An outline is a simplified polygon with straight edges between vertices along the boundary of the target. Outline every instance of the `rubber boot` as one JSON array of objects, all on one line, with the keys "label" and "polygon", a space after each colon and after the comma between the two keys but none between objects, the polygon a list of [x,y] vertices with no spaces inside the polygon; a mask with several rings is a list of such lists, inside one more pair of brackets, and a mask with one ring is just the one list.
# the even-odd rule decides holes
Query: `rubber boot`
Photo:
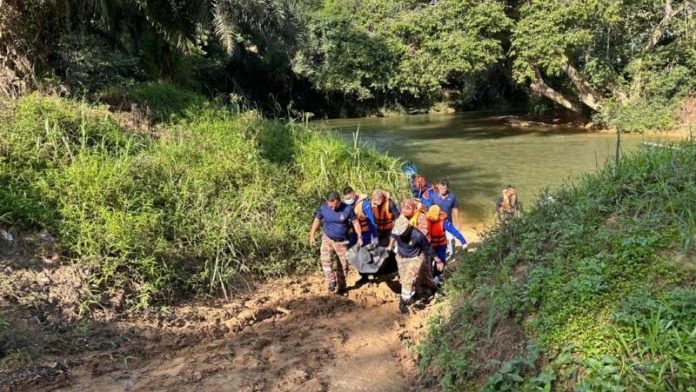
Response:
[{"label": "rubber boot", "polygon": [[409,313],[408,306],[411,301],[409,300],[404,300],[404,299],[400,297],[399,308],[400,313],[403,315],[405,315]]}]

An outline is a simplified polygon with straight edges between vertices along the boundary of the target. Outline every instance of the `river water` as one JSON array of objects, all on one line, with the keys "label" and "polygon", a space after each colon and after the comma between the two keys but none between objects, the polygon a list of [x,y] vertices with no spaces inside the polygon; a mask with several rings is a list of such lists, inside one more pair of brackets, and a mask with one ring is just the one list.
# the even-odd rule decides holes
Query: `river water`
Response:
[{"label": "river water", "polygon": [[[373,145],[380,151],[414,162],[422,174],[432,182],[446,177],[459,200],[462,229],[470,234],[481,231],[493,223],[495,214],[494,202],[507,183],[516,186],[521,202],[531,204],[544,188],[560,186],[570,178],[595,171],[607,161],[615,158],[616,134],[591,132],[578,128],[514,127],[507,125],[499,112],[467,112],[452,115],[420,115],[374,118],[340,119],[321,121],[322,126],[337,131],[350,142],[356,131],[363,142]],[[626,153],[637,149],[646,138],[640,135],[622,135],[622,152]]]}]

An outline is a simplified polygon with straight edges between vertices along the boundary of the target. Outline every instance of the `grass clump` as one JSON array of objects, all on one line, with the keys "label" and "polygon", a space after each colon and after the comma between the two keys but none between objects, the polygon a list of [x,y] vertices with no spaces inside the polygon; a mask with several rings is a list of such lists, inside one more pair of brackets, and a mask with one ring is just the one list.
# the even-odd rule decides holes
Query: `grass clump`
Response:
[{"label": "grass clump", "polygon": [[404,194],[406,181],[400,175],[396,161],[360,145],[348,146],[333,135],[317,132],[302,125],[264,119],[254,112],[242,113],[220,104],[206,103],[178,118],[169,117],[156,136],[140,134],[121,127],[106,108],[53,97],[32,96],[21,99],[2,114],[5,120],[0,127],[0,181],[7,185],[0,190],[0,215],[12,224],[47,227],[57,235],[62,252],[87,268],[96,303],[100,293],[116,290],[127,290],[130,306],[145,307],[155,301],[169,300],[182,293],[226,292],[240,274],[277,275],[293,270],[317,267],[315,250],[304,245],[312,214],[327,191],[349,185],[367,191],[379,186]]},{"label": "grass clump", "polygon": [[483,386],[488,390],[615,390],[620,391],[665,390],[688,390],[696,376],[696,290],[694,285],[696,252],[696,148],[691,142],[668,148],[641,152],[625,158],[618,166],[609,165],[598,173],[567,184],[556,192],[542,195],[537,206],[525,216],[491,232],[477,252],[466,255],[447,286],[450,312],[432,321],[430,336],[420,347],[422,369],[437,374],[444,390],[458,390]]},{"label": "grass clump", "polygon": [[150,121],[171,123],[183,119],[191,118],[198,114],[199,110],[209,104],[204,97],[189,91],[178,88],[171,84],[154,82],[145,82],[129,86],[117,85],[111,86],[103,90],[99,95],[100,100],[109,104],[119,110],[132,110],[138,107]]}]

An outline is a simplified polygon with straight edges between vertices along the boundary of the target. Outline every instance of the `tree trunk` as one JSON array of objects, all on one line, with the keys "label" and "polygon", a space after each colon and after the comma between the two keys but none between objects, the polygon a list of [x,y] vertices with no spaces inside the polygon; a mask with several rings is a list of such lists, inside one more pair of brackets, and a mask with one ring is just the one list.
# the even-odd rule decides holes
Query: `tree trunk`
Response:
[{"label": "tree trunk", "polygon": [[580,100],[586,105],[597,112],[601,109],[603,98],[585,79],[569,61],[567,58],[564,58],[562,68],[563,70],[570,79],[578,91]]},{"label": "tree trunk", "polygon": [[581,114],[583,113],[583,109],[581,105],[568,98],[561,93],[548,86],[544,80],[539,69],[534,67],[536,77],[532,82],[530,86],[533,91],[548,98],[554,102],[576,113]]},{"label": "tree trunk", "polygon": [[671,0],[666,0],[665,5],[663,18],[655,27],[648,40],[642,49],[643,53],[647,52],[653,49],[659,42],[664,32],[664,30],[672,19],[678,14],[683,11],[687,10],[687,7],[691,6],[690,2],[684,1],[682,5],[678,8],[676,10],[672,9]]}]

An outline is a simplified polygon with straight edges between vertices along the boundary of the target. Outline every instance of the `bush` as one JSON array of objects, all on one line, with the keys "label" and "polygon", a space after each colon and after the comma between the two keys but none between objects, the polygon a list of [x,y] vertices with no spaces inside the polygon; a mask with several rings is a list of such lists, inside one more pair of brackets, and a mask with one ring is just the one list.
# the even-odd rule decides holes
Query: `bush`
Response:
[{"label": "bush", "polygon": [[148,120],[155,122],[166,122],[173,123],[179,120],[192,118],[209,103],[201,96],[189,91],[180,89],[171,84],[154,82],[148,82],[127,86],[111,86],[103,90],[99,95],[100,100],[113,106],[119,110],[131,110],[136,108],[144,112]]},{"label": "bush", "polygon": [[671,100],[652,98],[654,99],[642,99],[637,102],[633,102],[626,104],[622,104],[612,101],[607,106],[599,115],[598,120],[611,128],[623,132],[637,132],[642,133],[652,131],[662,131],[674,129],[678,126],[674,119],[679,105]]},{"label": "bush", "polygon": [[[523,217],[493,230],[475,253],[466,255],[446,286],[451,316],[440,316],[420,348],[423,355],[422,368],[435,370],[445,390],[459,390],[488,378],[488,387],[516,390],[686,390],[689,381],[694,379],[696,312],[693,259],[696,223],[696,146],[692,143],[683,143],[670,148],[643,151],[624,158],[618,166],[608,165],[598,174],[584,177],[540,198],[541,202]],[[542,350],[539,361],[525,361],[523,351],[511,357],[494,352],[482,354],[473,348],[496,345],[498,326],[511,323],[525,333],[514,340],[501,341],[507,348],[530,343]],[[468,359],[465,373],[459,365]]]},{"label": "bush", "polygon": [[[315,268],[315,251],[304,244],[314,210],[328,191],[350,185],[367,193],[378,186],[405,196],[407,183],[395,161],[359,144],[348,146],[335,136],[313,130],[297,124],[265,120],[254,113],[240,114],[221,105],[208,103],[194,95],[172,89],[177,99],[168,103],[164,93],[152,101],[169,123],[156,137],[137,134],[123,128],[105,108],[78,103],[60,98],[33,96],[22,99],[3,114],[0,180],[11,186],[0,189],[0,215],[7,214],[11,223],[27,226],[45,226],[58,235],[61,248],[71,258],[89,267],[92,286],[98,290],[126,288],[132,295],[130,305],[146,306],[153,301],[168,300],[181,293],[204,293],[228,289],[240,272],[265,276],[282,274],[292,270]],[[149,85],[128,93],[138,98],[154,89]],[[167,91],[172,87],[156,87],[153,91]]]}]

